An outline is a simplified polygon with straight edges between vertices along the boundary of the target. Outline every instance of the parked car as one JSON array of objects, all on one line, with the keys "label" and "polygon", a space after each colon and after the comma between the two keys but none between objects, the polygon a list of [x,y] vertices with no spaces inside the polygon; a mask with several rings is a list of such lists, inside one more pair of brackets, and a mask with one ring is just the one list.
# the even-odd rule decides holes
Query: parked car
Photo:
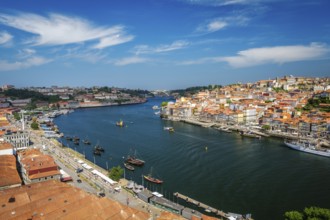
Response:
[{"label": "parked car", "polygon": [[78,184],[79,183],[82,183],[82,180],[81,179],[77,179]]},{"label": "parked car", "polygon": [[105,197],[106,196],[104,192],[99,192],[98,195],[100,197]]},{"label": "parked car", "polygon": [[83,169],[81,168],[77,168],[76,170],[76,174],[77,173],[83,172]]}]

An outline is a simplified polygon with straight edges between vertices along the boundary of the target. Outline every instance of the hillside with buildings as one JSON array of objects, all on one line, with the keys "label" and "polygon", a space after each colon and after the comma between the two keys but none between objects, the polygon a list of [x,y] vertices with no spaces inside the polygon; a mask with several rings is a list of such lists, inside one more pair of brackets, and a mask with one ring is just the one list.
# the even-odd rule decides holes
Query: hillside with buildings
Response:
[{"label": "hillside with buildings", "polygon": [[254,83],[238,84],[226,86],[219,88],[203,90],[189,97],[182,96],[177,98],[175,102],[170,102],[162,109],[162,116],[172,120],[193,120],[201,122],[207,122],[218,123],[224,126],[230,125],[255,126],[263,129],[271,133],[282,133],[295,136],[304,136],[312,138],[323,138],[329,140],[330,120],[330,78],[317,78],[286,76],[288,77],[278,78],[271,80],[261,80]]}]

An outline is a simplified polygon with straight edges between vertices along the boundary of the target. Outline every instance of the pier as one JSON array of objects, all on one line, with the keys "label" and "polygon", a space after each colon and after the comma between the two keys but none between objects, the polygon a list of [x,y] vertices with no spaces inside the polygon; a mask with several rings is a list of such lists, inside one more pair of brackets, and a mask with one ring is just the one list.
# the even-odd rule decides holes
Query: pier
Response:
[{"label": "pier", "polygon": [[204,122],[188,119],[181,119],[180,121],[191,124],[196,125],[198,125],[204,127],[211,127],[215,125],[217,123],[208,122]]},{"label": "pier", "polygon": [[191,203],[201,208],[205,209],[206,212],[211,212],[224,218],[229,219],[233,219],[229,217],[233,217],[236,219],[251,219],[250,217],[246,218],[243,218],[243,216],[239,214],[230,213],[226,213],[220,210],[216,209],[198,201],[177,192],[173,194],[175,195],[173,196],[177,196],[176,197],[186,201],[187,202]]}]

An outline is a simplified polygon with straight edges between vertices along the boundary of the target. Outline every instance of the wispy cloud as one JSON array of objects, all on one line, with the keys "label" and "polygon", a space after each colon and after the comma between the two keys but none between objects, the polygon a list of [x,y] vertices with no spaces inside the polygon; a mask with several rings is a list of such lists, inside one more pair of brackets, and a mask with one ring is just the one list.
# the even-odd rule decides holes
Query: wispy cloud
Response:
[{"label": "wispy cloud", "polygon": [[36,35],[27,42],[36,45],[61,45],[95,40],[99,40],[99,43],[94,46],[94,47],[99,49],[123,43],[131,40],[135,37],[131,35],[126,35],[124,26],[119,25],[110,27],[97,26],[86,20],[78,17],[72,17],[53,13],[46,17],[34,14],[26,13],[20,13],[16,16],[0,13],[0,23]]},{"label": "wispy cloud", "polygon": [[13,62],[9,62],[6,60],[0,60],[0,71],[9,71],[23,69],[28,68],[34,66],[39,66],[50,62],[53,60],[38,56],[36,56],[20,61]]},{"label": "wispy cloud", "polygon": [[74,47],[68,46],[66,46],[60,50],[55,50],[54,53],[55,54],[57,59],[68,60],[73,59],[77,59],[85,61],[91,63],[95,63],[99,62],[103,60],[107,57],[107,54],[100,50],[92,50],[84,48],[84,45],[75,45]]},{"label": "wispy cloud", "polygon": [[156,47],[151,47],[147,45],[139,45],[134,48],[133,53],[138,54],[136,55],[143,54],[150,54],[167,52],[175,50],[182,49],[188,46],[189,44],[189,42],[181,40],[180,41],[176,41],[171,44],[167,45],[160,45]]},{"label": "wispy cloud", "polygon": [[206,34],[218,31],[223,29],[227,27],[228,26],[239,26],[246,25],[250,19],[248,17],[241,15],[237,16],[231,16],[227,17],[217,18],[207,21],[200,25],[196,28],[195,33],[204,34]]},{"label": "wispy cloud", "polygon": [[144,63],[150,61],[150,59],[141,57],[133,56],[134,57],[129,57],[113,61],[114,62],[110,62],[113,63],[115,65],[119,66],[123,66],[133,64]]},{"label": "wispy cloud", "polygon": [[17,57],[20,59],[25,59],[30,57],[36,54],[36,50],[28,48],[25,48],[20,50],[19,49]]},{"label": "wispy cloud", "polygon": [[103,38],[101,38],[99,43],[92,48],[100,49],[104,49],[103,48],[116,45],[128,42],[134,39],[134,36],[132,35],[123,36],[122,34],[118,33],[118,34],[111,36]]},{"label": "wispy cloud", "polygon": [[224,27],[228,26],[228,24],[227,22],[220,19],[216,20],[215,20],[203,25],[199,25],[201,26],[197,27],[196,32],[210,33],[213,32],[217,31],[224,28]]},{"label": "wispy cloud", "polygon": [[10,42],[12,40],[13,36],[8,33],[4,31],[2,32],[0,32],[0,44],[6,44]]},{"label": "wispy cloud", "polygon": [[189,65],[209,63],[227,62],[231,66],[236,68],[240,68],[260,65],[270,63],[280,64],[292,62],[301,61],[320,59],[324,58],[325,55],[330,52],[330,48],[326,45],[317,43],[311,43],[310,45],[306,46],[301,45],[285,46],[254,48],[246,50],[239,51],[236,56],[230,56],[208,57],[195,60],[184,61],[179,64],[184,65]]},{"label": "wispy cloud", "polygon": [[181,0],[190,4],[200,5],[209,6],[214,6],[214,7],[232,5],[240,5],[255,4],[259,2],[266,1],[270,1],[268,0]]}]

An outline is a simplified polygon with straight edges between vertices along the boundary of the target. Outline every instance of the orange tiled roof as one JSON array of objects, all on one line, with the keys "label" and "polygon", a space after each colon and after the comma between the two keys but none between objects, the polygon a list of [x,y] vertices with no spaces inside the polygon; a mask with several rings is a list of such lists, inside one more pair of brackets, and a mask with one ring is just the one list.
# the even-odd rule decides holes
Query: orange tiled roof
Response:
[{"label": "orange tiled roof", "polygon": [[13,148],[12,144],[11,144],[7,142],[0,142],[0,150],[13,149]]},{"label": "orange tiled roof", "polygon": [[18,173],[16,165],[16,159],[14,155],[1,155],[0,158],[0,187],[8,186],[12,185],[21,184],[22,181],[21,180]]},{"label": "orange tiled roof", "polygon": [[[151,219],[149,214],[121,204],[115,201],[105,198],[99,198],[73,186],[53,180],[23,186],[6,190],[0,191],[0,204],[3,204],[0,208],[0,219],[31,219],[45,219],[49,220],[56,219],[105,219],[124,220],[131,219],[142,220]],[[11,197],[13,202],[9,202]]]}]

